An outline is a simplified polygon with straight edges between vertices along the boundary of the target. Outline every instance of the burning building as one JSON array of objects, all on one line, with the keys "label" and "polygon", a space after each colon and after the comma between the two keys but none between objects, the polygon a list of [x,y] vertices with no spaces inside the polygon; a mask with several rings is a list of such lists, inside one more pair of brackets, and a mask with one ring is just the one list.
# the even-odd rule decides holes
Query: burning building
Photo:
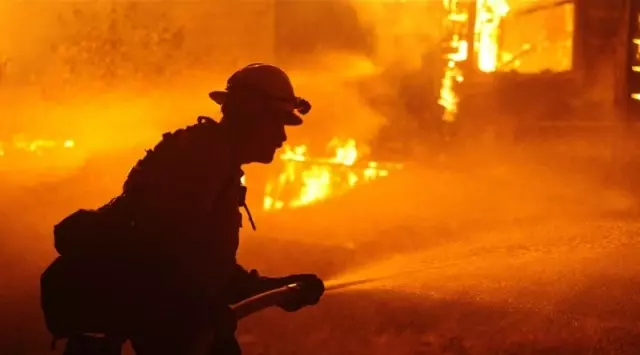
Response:
[{"label": "burning building", "polygon": [[467,1],[447,0],[449,36],[447,46],[447,64],[443,81],[440,102],[447,109],[443,120],[454,124],[468,135],[480,134],[490,128],[510,135],[530,132],[544,126],[571,127],[614,123],[623,117],[634,100],[633,67],[630,61],[635,59],[636,48],[631,48],[633,33],[626,24],[635,17],[634,1],[560,0],[521,1],[517,0],[483,0]]}]

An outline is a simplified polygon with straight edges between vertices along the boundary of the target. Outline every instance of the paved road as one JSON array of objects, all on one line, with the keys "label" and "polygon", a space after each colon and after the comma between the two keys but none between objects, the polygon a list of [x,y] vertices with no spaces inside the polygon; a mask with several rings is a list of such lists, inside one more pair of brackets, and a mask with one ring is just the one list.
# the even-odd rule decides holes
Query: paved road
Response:
[{"label": "paved road", "polygon": [[[271,216],[257,216],[263,221],[260,235],[245,234],[241,259],[270,273],[317,271],[328,278],[349,279],[385,275],[405,270],[421,270],[364,288],[327,295],[319,307],[294,314],[283,314],[272,309],[243,321],[240,333],[247,354],[548,354],[636,354],[640,344],[640,331],[637,320],[640,315],[640,266],[636,263],[639,245],[640,221],[634,217],[629,195],[579,180],[553,179],[538,171],[533,179],[523,179],[527,174],[492,169],[490,174],[461,175],[452,173],[414,172],[368,187],[323,206]],[[38,306],[38,274],[52,257],[49,226],[65,208],[64,193],[49,193],[44,207],[32,201],[42,196],[42,190],[13,195],[17,200],[10,206],[3,205],[0,305],[2,316],[0,347],[7,354],[41,354],[48,351],[48,338],[42,327]],[[370,203],[383,197],[384,204]],[[27,213],[16,213],[15,205]],[[410,201],[405,197],[413,190]]]}]

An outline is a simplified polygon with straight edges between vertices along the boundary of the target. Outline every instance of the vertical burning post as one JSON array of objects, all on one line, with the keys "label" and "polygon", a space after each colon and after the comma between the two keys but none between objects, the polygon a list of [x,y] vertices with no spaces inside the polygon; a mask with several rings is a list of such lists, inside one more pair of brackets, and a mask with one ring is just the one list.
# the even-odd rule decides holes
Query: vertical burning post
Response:
[{"label": "vertical burning post", "polygon": [[[636,35],[631,39],[633,47],[635,47],[635,54],[633,60],[631,64],[631,71],[634,73],[640,73],[640,39],[635,33],[631,35]],[[640,93],[638,92],[632,92],[631,94],[631,98],[635,100],[640,100]]]},{"label": "vertical burning post", "polygon": [[454,122],[456,117],[457,107],[459,100],[455,90],[455,85],[462,82],[464,78],[460,64],[468,59],[468,42],[465,38],[469,19],[469,14],[459,4],[458,0],[443,0],[444,6],[447,12],[446,24],[451,35],[448,44],[448,50],[445,58],[446,64],[443,77],[441,84],[439,103],[444,109],[443,121],[448,122]]},{"label": "vertical burning post", "polygon": [[[468,6],[469,0],[463,6],[459,0],[442,0],[447,13],[446,24],[451,34],[448,43],[449,50],[445,57],[446,65],[441,85],[439,104],[445,108],[443,118],[444,122],[455,122],[459,99],[454,87],[465,79],[461,64],[469,59],[469,43],[467,37],[468,30],[473,27],[473,61],[479,71],[486,73],[495,72],[499,65],[499,39],[500,23],[509,11],[509,6],[505,0],[476,0],[471,2],[472,6]],[[471,16],[470,11],[474,7],[475,16]]]},{"label": "vertical burning post", "polygon": [[496,71],[498,67],[500,24],[502,19],[509,11],[509,6],[505,0],[476,0],[476,18],[474,28],[474,50],[477,60],[478,69],[482,72],[488,73]]}]

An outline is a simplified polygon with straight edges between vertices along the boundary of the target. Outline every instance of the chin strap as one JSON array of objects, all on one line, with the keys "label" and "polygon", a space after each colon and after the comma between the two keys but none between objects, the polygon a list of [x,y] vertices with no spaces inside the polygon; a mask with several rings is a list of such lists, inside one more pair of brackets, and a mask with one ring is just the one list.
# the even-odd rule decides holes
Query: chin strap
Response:
[{"label": "chin strap", "polygon": [[253,218],[248,206],[246,202],[247,187],[243,185],[240,186],[241,190],[240,194],[239,205],[244,208],[247,213],[248,218],[251,224],[253,230],[256,231],[256,226]]}]

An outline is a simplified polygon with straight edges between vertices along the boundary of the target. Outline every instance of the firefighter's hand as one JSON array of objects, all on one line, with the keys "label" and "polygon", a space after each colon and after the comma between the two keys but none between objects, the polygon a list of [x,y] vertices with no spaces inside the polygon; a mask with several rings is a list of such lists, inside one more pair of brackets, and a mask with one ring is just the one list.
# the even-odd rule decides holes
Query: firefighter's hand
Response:
[{"label": "firefighter's hand", "polygon": [[325,290],[323,281],[316,275],[312,274],[303,274],[301,275],[294,275],[281,279],[288,284],[295,284],[298,286],[291,289],[291,293],[286,295],[283,300],[279,305],[279,307],[288,312],[294,312],[306,306],[317,305]]}]

